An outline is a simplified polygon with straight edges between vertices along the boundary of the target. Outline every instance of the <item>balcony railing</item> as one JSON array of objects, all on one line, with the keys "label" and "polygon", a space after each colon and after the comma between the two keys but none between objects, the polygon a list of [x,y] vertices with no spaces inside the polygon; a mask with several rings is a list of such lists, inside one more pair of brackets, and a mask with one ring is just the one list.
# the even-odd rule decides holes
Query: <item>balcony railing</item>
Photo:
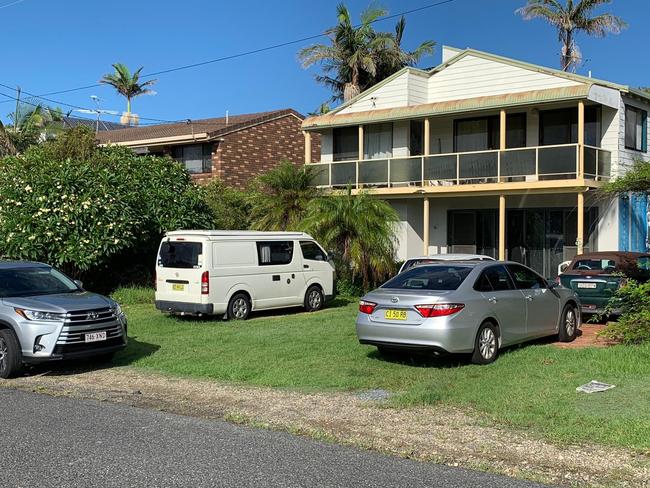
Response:
[{"label": "balcony railing", "polygon": [[[368,188],[426,186],[446,186],[485,183],[528,182],[549,180],[576,179],[579,174],[579,144],[530,147],[512,149],[442,154],[409,157],[310,164],[315,170],[314,185],[331,188],[352,186],[357,189]],[[609,179],[611,172],[611,152],[593,146],[584,146],[584,178],[600,181]]]}]

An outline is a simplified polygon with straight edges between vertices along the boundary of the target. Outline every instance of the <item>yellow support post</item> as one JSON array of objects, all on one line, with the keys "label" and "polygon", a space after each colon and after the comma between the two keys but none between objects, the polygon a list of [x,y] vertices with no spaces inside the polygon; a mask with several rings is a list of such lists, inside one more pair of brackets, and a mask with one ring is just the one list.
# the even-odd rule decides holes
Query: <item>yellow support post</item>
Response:
[{"label": "yellow support post", "polygon": [[430,154],[430,119],[425,117],[424,122],[424,129],[423,127],[424,135],[424,155],[426,156]]},{"label": "yellow support post", "polygon": [[506,123],[507,117],[506,110],[502,109],[500,112],[500,141],[499,149],[502,151],[506,149],[506,143],[507,127]]},{"label": "yellow support post", "polygon": [[430,206],[428,197],[424,197],[423,202],[423,255],[429,255],[429,241],[430,237],[429,232],[429,228],[430,222],[429,213]]},{"label": "yellow support post", "polygon": [[580,101],[578,105],[578,152],[579,150],[578,172],[577,179],[584,179],[584,158],[585,150],[584,146],[585,142],[585,106],[584,101]]},{"label": "yellow support post", "polygon": [[505,241],[506,235],[506,200],[505,195],[499,195],[499,239],[498,243],[499,249],[498,256],[499,254],[499,260],[504,261],[506,258],[506,245]]},{"label": "yellow support post", "polygon": [[579,191],[577,198],[577,238],[576,242],[577,250],[577,254],[580,255],[584,253],[584,193]]},{"label": "yellow support post", "polygon": [[363,160],[364,158],[364,126],[359,124],[358,129],[358,160]]}]

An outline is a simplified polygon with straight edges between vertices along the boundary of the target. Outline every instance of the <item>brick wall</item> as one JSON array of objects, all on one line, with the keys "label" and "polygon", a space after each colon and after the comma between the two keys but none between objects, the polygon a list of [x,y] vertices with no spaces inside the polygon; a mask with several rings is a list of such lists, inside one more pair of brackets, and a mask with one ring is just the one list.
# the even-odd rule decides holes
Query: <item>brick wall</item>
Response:
[{"label": "brick wall", "polygon": [[[217,177],[229,185],[241,188],[245,187],[252,178],[271,169],[281,161],[286,159],[297,165],[304,165],[304,137],[301,130],[301,120],[292,115],[286,115],[276,119],[269,121],[225,135],[222,140],[214,144],[212,155],[212,174],[206,174],[194,175],[195,181],[202,183],[210,181],[213,177]],[[320,140],[317,134],[312,134],[312,161],[317,161],[320,155]]]}]

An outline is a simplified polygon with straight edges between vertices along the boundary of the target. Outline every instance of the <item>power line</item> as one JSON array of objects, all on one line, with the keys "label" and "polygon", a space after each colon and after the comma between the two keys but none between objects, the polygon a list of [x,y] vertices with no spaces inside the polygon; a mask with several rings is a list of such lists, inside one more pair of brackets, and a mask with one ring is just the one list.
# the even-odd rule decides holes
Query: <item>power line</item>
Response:
[{"label": "power line", "polygon": [[2,5],[0,5],[0,9],[3,9],[23,2],[27,0],[15,0],[15,1]]},{"label": "power line", "polygon": [[[293,40],[226,56],[204,61],[170,68],[150,73],[143,74],[141,78],[146,78],[194,68],[229,60],[269,51],[319,38],[327,35],[326,32],[314,35],[308,36]],[[455,0],[443,0],[408,10],[403,11],[399,13],[380,17],[370,23],[375,23],[407,15],[454,2]],[[96,82],[95,84],[45,93],[41,95],[31,94],[25,91],[28,95],[58,104],[76,108],[84,108],[45,98],[43,97],[54,95],[68,93],[97,87],[102,85]],[[141,117],[141,119],[164,122],[170,122],[158,119],[154,119]]]}]

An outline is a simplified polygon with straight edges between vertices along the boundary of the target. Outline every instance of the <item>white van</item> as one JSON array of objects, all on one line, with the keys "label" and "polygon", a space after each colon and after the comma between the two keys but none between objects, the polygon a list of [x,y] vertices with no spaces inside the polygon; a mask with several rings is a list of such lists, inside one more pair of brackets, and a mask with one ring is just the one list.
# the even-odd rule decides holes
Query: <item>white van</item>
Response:
[{"label": "white van", "polygon": [[308,311],[320,310],[325,302],[335,297],[335,273],[333,265],[322,247],[308,234],[297,232],[272,232],[200,230],[185,230],[166,233],[160,244],[156,265],[156,281],[155,304],[157,309],[168,313],[203,315],[225,315],[231,319],[245,320],[251,311],[287,307],[302,306]]}]

